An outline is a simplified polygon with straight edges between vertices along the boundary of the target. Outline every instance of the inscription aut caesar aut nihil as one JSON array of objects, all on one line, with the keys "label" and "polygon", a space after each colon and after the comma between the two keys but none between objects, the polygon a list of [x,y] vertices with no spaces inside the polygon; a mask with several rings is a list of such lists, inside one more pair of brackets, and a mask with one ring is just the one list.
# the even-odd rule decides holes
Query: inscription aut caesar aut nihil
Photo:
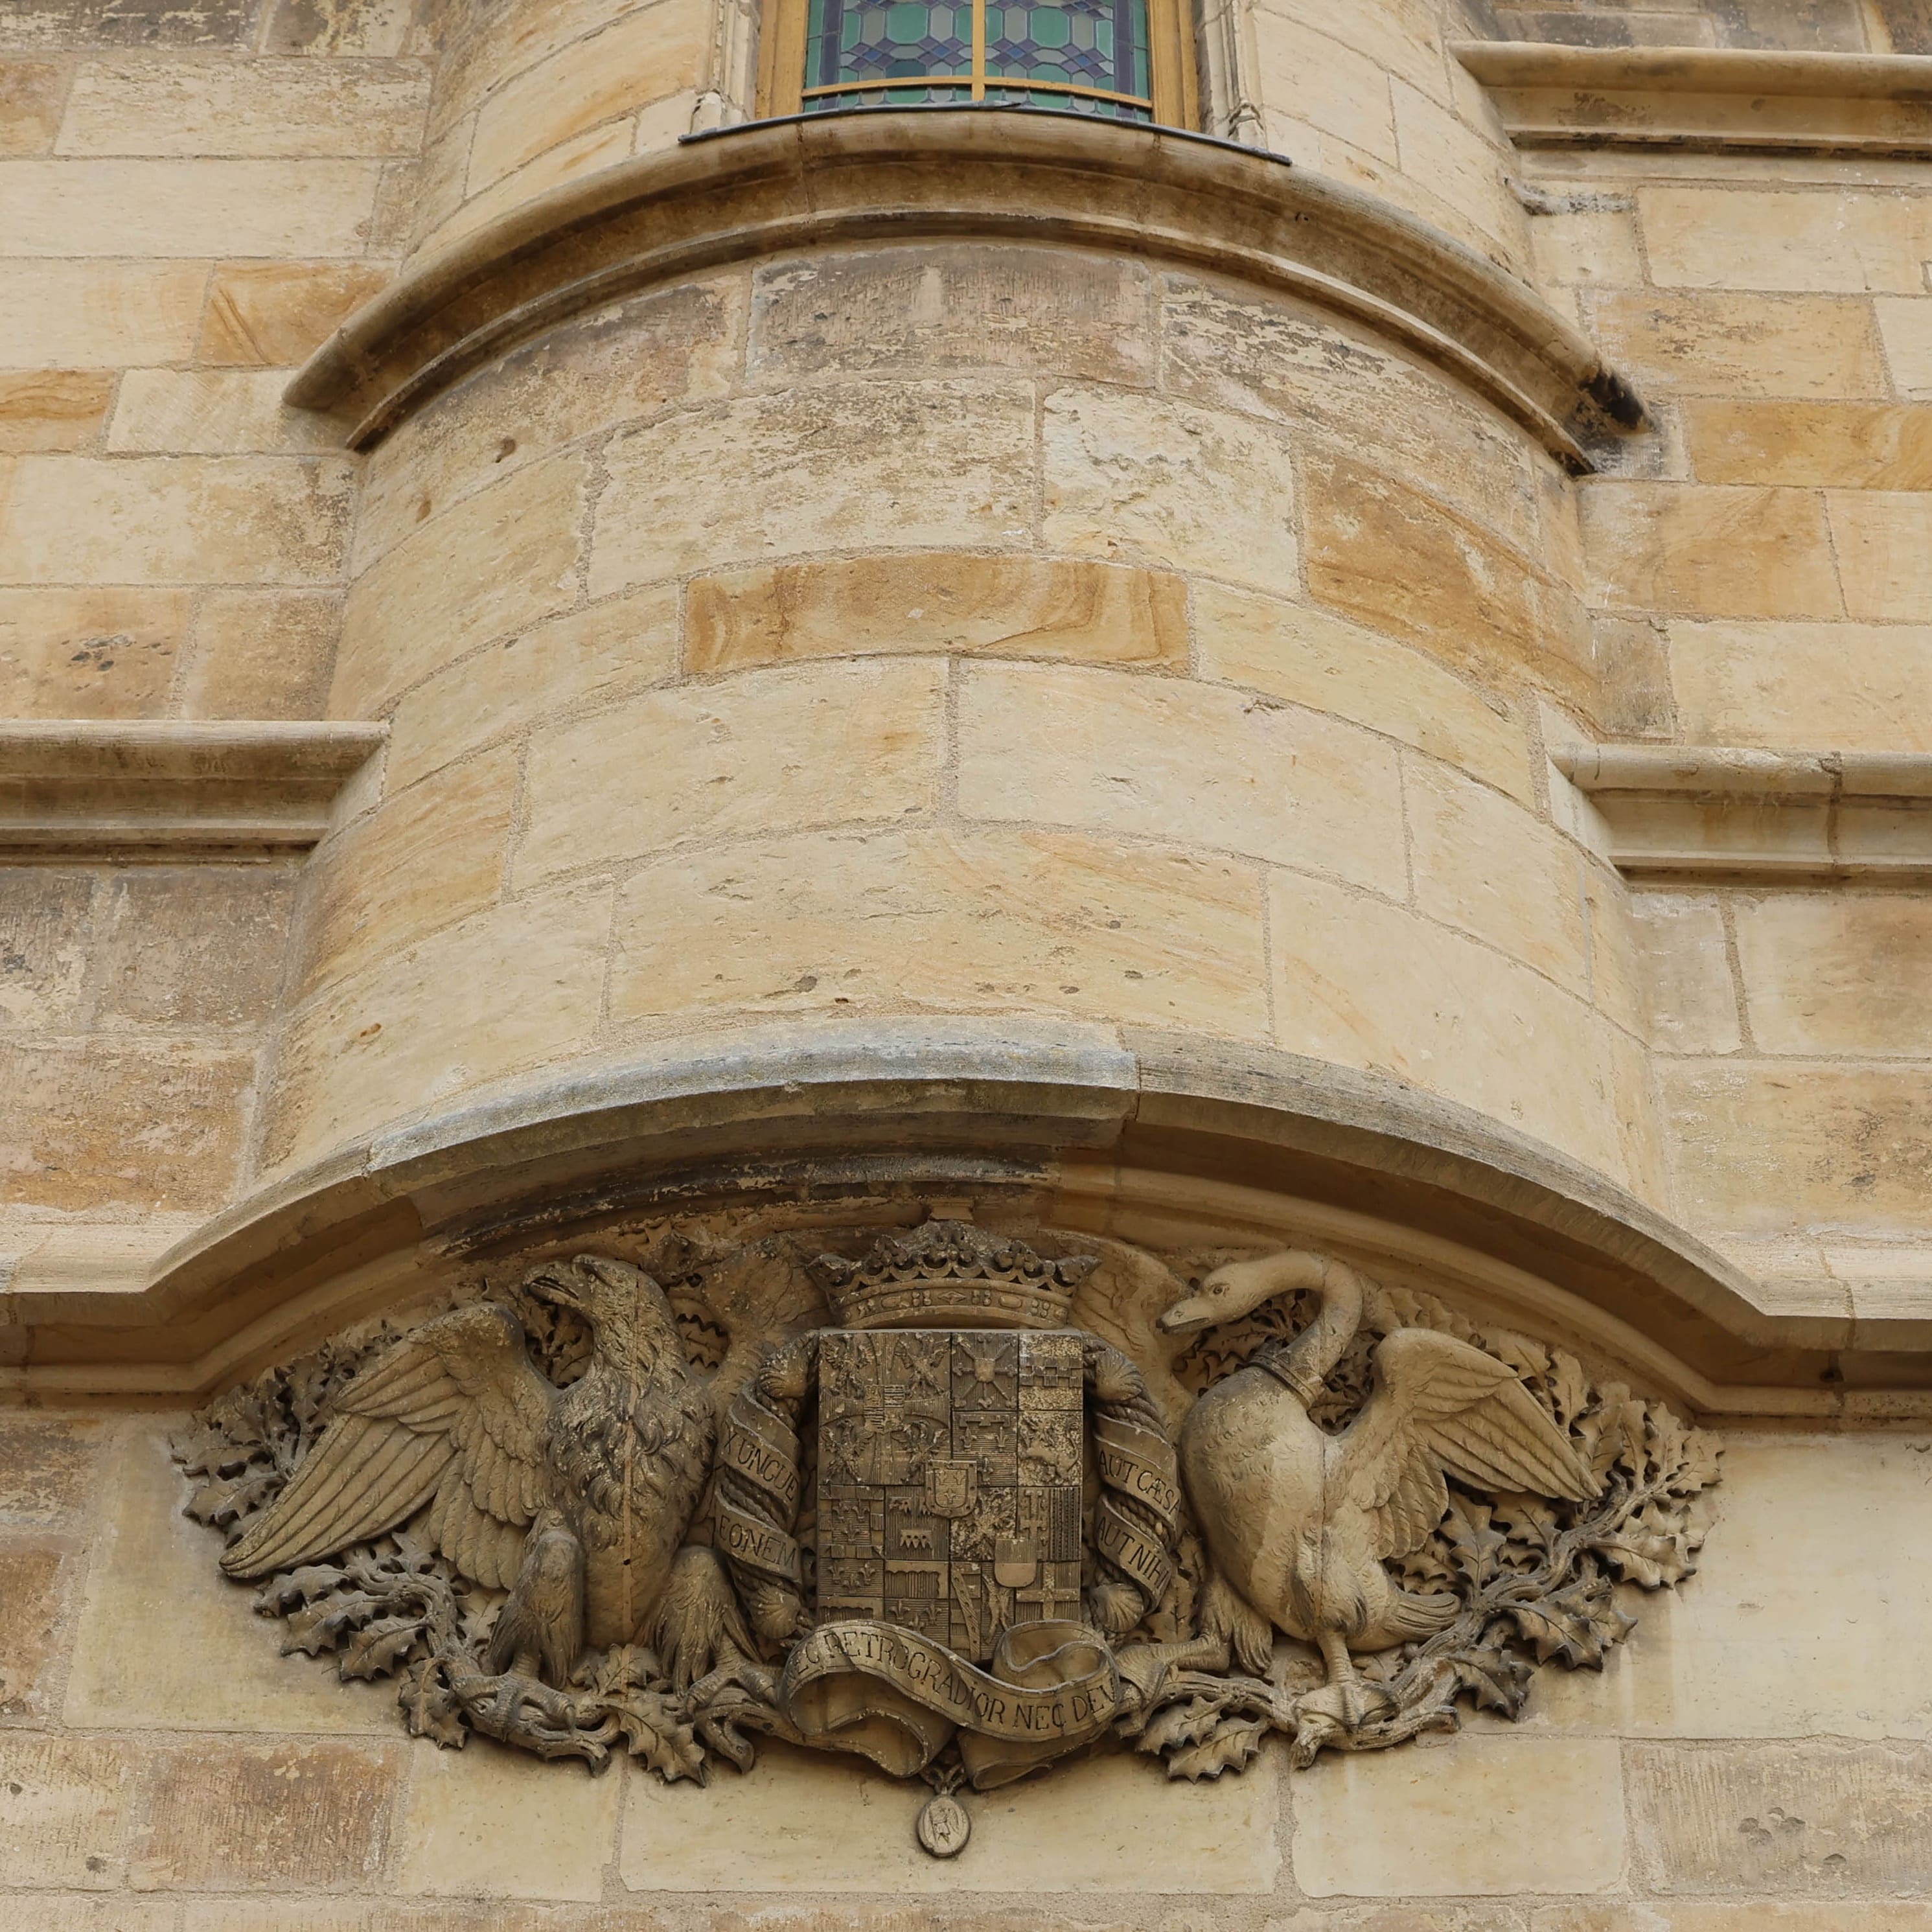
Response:
[{"label": "inscription aut caesar aut nihil", "polygon": [[215,1401],[176,1447],[195,1486],[187,1513],[226,1533],[221,1567],[286,1624],[284,1650],[334,1654],[343,1678],[392,1676],[410,1732],[459,1748],[472,1732],[598,1768],[624,1750],[668,1780],[704,1780],[716,1759],[750,1772],[758,1736],[850,1754],[932,1788],[916,1828],[928,1851],[958,1852],[970,1828],[958,1792],[994,1789],[1104,1740],[1158,1757],[1178,1779],[1238,1772],[1277,1733],[1298,1766],[1456,1726],[1466,1703],[1517,1717],[1540,1664],[1594,1667],[1633,1625],[1620,1585],[1655,1590],[1690,1574],[1718,1468],[1712,1440],[1555,1346],[1466,1320],[1439,1300],[1311,1250],[1159,1256],[1108,1239],[997,1233],[953,1219],[884,1234],[735,1240],[722,1218],[643,1227],[632,1253],[548,1260],[407,1326],[367,1324]]}]

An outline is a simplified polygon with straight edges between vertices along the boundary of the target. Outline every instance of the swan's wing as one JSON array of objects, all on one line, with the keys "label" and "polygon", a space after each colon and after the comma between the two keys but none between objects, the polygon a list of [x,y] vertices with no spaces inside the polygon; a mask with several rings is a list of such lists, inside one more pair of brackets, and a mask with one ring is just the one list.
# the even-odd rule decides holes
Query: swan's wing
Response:
[{"label": "swan's wing", "polygon": [[1507,1365],[1476,1348],[1432,1330],[1403,1328],[1387,1336],[1374,1351],[1378,1388],[1339,1446],[1337,1474],[1343,1498],[1372,1520],[1378,1556],[1400,1556],[1419,1546],[1436,1528],[1448,1502],[1444,1472],[1480,1487],[1574,1499],[1593,1497],[1598,1486],[1560,1431]]},{"label": "swan's wing", "polygon": [[424,1324],[358,1375],[338,1396],[322,1436],[274,1503],[222,1557],[223,1568],[235,1577],[256,1576],[310,1560],[392,1528],[430,1503],[428,1538],[464,1574],[489,1587],[505,1587],[514,1579],[526,1528],[546,1496],[542,1438],[555,1392],[530,1362],[516,1318],[497,1304],[473,1303]]}]

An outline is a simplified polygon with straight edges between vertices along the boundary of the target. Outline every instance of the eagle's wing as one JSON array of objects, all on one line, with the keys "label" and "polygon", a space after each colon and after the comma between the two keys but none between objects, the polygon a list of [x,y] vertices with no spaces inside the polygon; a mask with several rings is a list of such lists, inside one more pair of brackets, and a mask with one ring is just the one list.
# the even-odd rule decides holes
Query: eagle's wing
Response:
[{"label": "eagle's wing", "polygon": [[527,1526],[547,1496],[543,1436],[556,1392],[530,1362],[516,1317],[498,1304],[479,1301],[429,1322],[356,1376],[334,1401],[333,1412],[321,1438],[270,1508],[224,1554],[221,1567],[232,1576],[254,1577],[308,1561],[392,1528],[428,1504],[427,1537],[461,1572],[488,1587],[506,1588],[515,1576]]},{"label": "eagle's wing", "polygon": [[1481,1487],[1574,1499],[1593,1497],[1598,1486],[1558,1429],[1508,1366],[1477,1348],[1434,1330],[1410,1328],[1388,1334],[1374,1351],[1378,1387],[1338,1446],[1336,1474],[1342,1497],[1370,1520],[1377,1558],[1401,1556],[1420,1546],[1437,1527],[1448,1503],[1444,1472]]},{"label": "eagle's wing", "polygon": [[771,1348],[807,1330],[829,1325],[830,1317],[823,1295],[802,1262],[794,1243],[784,1236],[750,1243],[702,1268],[698,1292],[708,1316],[728,1336],[728,1347],[720,1366],[706,1385],[719,1426],[735,1396]]}]

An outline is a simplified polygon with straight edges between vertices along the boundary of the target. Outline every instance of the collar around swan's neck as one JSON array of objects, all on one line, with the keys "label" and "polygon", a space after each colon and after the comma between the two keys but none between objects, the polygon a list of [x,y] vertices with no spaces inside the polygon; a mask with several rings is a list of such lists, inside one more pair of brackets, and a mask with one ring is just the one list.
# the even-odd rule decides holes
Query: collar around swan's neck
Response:
[{"label": "collar around swan's neck", "polygon": [[1355,1336],[1364,1313],[1365,1292],[1361,1277],[1342,1262],[1325,1258],[1317,1288],[1322,1304],[1316,1318],[1286,1346],[1277,1344],[1259,1352],[1253,1362],[1286,1387],[1307,1408],[1321,1397],[1328,1378]]}]

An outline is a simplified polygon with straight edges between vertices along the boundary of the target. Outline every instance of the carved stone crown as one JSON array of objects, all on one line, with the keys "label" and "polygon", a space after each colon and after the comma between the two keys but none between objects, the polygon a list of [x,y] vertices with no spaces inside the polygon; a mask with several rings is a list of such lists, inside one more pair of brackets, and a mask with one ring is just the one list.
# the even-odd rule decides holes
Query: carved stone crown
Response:
[{"label": "carved stone crown", "polygon": [[1098,1263],[1098,1256],[1076,1256],[1055,1260],[1043,1258],[1022,1242],[999,1237],[963,1221],[933,1220],[908,1233],[883,1235],[862,1258],[855,1262],[836,1254],[821,1254],[810,1264],[844,1327],[854,1329],[927,1327],[1051,1329],[1067,1327],[1074,1291]]}]

